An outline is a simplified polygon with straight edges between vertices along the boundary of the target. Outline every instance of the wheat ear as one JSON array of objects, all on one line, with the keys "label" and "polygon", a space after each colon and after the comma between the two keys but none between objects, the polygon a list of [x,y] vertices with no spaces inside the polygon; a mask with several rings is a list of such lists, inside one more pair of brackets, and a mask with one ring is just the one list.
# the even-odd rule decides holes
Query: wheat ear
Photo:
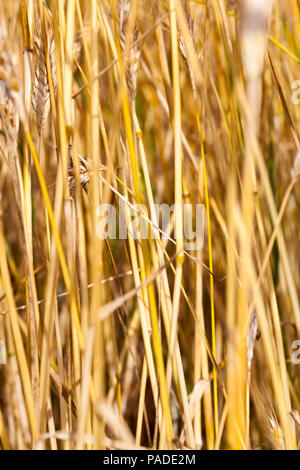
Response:
[{"label": "wheat ear", "polygon": [[[36,59],[35,73],[32,98],[33,108],[36,114],[37,127],[39,135],[42,137],[50,110],[50,89],[46,61],[45,45],[41,35],[39,33],[36,39],[35,38],[34,47]],[[52,78],[54,91],[56,91],[57,83],[55,57],[55,47],[53,37],[53,31],[49,30],[47,34],[47,49],[49,54]]]},{"label": "wheat ear", "polygon": [[[140,63],[141,49],[137,43],[138,35],[139,34],[138,30],[134,26],[132,37],[132,44],[129,45],[129,49],[127,58],[127,62],[126,79],[128,91],[131,102],[135,101],[137,89],[137,81],[138,71]],[[126,52],[126,38],[128,27],[130,10],[131,6],[131,0],[119,0],[118,5],[119,21],[120,41],[121,47],[123,52]]]}]

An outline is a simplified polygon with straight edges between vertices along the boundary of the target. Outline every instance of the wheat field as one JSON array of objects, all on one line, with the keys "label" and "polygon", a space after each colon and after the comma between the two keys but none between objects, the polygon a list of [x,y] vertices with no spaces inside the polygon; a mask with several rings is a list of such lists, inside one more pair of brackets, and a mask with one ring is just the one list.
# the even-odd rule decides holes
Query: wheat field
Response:
[{"label": "wheat field", "polygon": [[[178,449],[297,450],[300,440],[300,176],[300,1],[292,0],[0,0],[0,448],[6,450]],[[186,206],[192,226],[197,222],[194,208],[201,207],[203,216],[194,236],[202,232],[202,242],[190,248],[185,229]],[[173,207],[166,227],[158,230],[161,216],[154,211],[155,204]],[[117,215],[114,236],[107,232],[103,207]]]}]

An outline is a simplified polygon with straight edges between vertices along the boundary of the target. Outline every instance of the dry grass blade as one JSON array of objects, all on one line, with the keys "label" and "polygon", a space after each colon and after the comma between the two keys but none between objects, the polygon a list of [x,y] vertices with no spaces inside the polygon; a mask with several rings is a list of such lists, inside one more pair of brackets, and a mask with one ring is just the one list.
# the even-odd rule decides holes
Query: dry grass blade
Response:
[{"label": "dry grass blade", "polygon": [[290,413],[291,416],[297,425],[299,428],[300,426],[300,414],[298,410],[292,410]]},{"label": "dry grass blade", "polygon": [[[189,404],[189,408],[191,419],[193,419],[195,415],[198,406],[201,401],[202,398],[204,393],[208,390],[210,381],[206,380],[199,380],[194,386],[193,390],[188,397]],[[184,426],[181,432],[180,439],[179,439],[182,445],[184,444],[186,430]],[[202,442],[197,441],[197,446],[200,450],[202,446]]]},{"label": "dry grass blade", "polygon": [[251,316],[248,329],[247,342],[247,353],[248,367],[248,371],[252,370],[251,369],[251,365],[253,357],[254,347],[256,339],[258,339],[260,334],[258,328],[256,314],[254,311]]},{"label": "dry grass blade", "polygon": [[109,431],[115,438],[123,441],[130,445],[135,445],[135,440],[129,429],[127,425],[124,421],[120,416],[116,408],[107,402],[102,402],[97,405],[97,413],[106,425]]}]

